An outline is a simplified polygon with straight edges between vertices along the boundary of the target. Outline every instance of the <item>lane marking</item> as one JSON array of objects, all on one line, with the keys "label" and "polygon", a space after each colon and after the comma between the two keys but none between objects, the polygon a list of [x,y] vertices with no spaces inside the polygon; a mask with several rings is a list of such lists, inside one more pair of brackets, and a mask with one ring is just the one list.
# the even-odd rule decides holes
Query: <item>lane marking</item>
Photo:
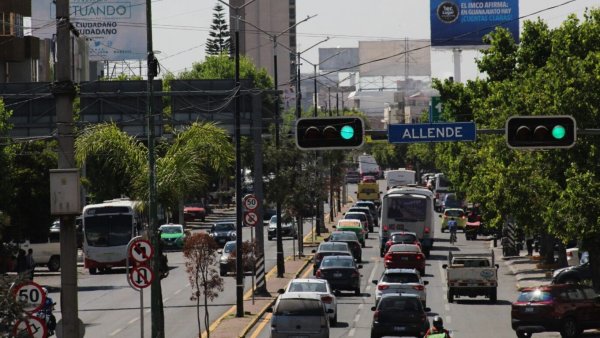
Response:
[{"label": "lane marking", "polygon": [[272,313],[266,313],[263,319],[260,320],[263,322],[260,322],[250,337],[250,338],[254,338],[258,337],[263,330],[266,325],[271,322]]},{"label": "lane marking", "polygon": [[357,323],[358,322],[360,318],[360,314],[356,314],[353,322]]},{"label": "lane marking", "polygon": [[163,303],[165,303],[171,298],[169,297],[165,297],[167,298],[163,298]]},{"label": "lane marking", "polygon": [[116,335],[122,331],[124,329],[119,328],[121,329],[118,329],[112,332],[112,334],[111,332],[109,336],[111,336],[111,337]]},{"label": "lane marking", "polygon": [[132,324],[138,320],[139,320],[139,317],[136,317],[134,318],[128,322],[128,325]]},{"label": "lane marking", "polygon": [[365,305],[361,303],[358,307],[358,309],[359,311],[363,309],[363,305]]},{"label": "lane marking", "polygon": [[183,291],[183,289],[180,289],[176,291],[175,290],[174,295],[176,295]]},{"label": "lane marking", "polygon": [[349,331],[348,336],[354,336],[355,332],[355,328],[353,328]]},{"label": "lane marking", "polygon": [[366,289],[365,287],[365,292],[370,292],[371,286],[372,285],[367,285]]}]

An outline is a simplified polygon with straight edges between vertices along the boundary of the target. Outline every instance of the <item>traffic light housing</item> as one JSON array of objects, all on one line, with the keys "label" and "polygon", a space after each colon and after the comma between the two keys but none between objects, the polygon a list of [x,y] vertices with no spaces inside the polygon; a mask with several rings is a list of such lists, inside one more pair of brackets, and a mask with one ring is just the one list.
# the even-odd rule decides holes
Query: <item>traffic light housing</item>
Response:
[{"label": "traffic light housing", "polygon": [[560,116],[512,116],[506,122],[505,131],[507,144],[510,148],[517,149],[552,149],[569,148],[573,147],[576,141],[576,120],[571,116],[562,115]]},{"label": "traffic light housing", "polygon": [[296,143],[299,149],[304,150],[335,149],[353,149],[361,147],[364,142],[364,121],[359,117],[328,117],[324,118],[301,118],[296,121]]}]

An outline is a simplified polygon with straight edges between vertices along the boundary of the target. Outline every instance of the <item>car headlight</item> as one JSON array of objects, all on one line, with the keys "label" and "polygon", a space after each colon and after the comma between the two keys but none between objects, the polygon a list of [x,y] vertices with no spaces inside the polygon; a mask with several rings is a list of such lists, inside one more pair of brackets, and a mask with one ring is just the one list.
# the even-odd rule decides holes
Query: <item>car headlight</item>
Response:
[{"label": "car headlight", "polygon": [[236,238],[237,235],[235,231],[230,231],[228,235],[230,236],[228,237],[235,238]]},{"label": "car headlight", "polygon": [[224,256],[221,256],[220,258],[220,262],[223,263],[228,263],[228,257]]}]

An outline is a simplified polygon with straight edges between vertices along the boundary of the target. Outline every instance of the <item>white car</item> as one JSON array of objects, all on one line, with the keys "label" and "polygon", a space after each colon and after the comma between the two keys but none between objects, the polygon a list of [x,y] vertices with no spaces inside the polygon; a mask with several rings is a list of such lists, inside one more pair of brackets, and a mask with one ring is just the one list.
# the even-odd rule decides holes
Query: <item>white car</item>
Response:
[{"label": "white car", "polygon": [[376,285],[375,304],[377,305],[383,294],[394,293],[408,293],[418,295],[424,307],[426,307],[426,285],[428,285],[428,281],[424,281],[421,277],[420,273],[415,269],[385,269],[379,280],[373,280],[372,283]]},{"label": "white car", "polygon": [[[317,295],[320,297],[329,315],[329,320],[331,325],[336,325],[337,321],[337,300],[331,289],[329,284],[326,280],[318,279],[297,278],[290,281],[285,289],[278,290],[282,294],[299,293],[304,294],[309,293]],[[330,308],[333,312],[328,311]]]}]

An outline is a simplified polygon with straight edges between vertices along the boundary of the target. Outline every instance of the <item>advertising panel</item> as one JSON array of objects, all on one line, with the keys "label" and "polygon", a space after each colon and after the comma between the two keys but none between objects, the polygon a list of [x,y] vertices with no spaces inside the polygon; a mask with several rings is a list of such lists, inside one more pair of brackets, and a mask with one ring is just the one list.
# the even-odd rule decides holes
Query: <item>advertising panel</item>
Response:
[{"label": "advertising panel", "polygon": [[359,59],[360,63],[359,72],[362,77],[375,76],[431,76],[431,71],[430,40],[404,39],[406,40],[366,41],[359,41]]},{"label": "advertising panel", "polygon": [[[70,18],[74,28],[78,30],[80,35],[88,39],[90,56],[89,61],[114,61],[146,59],[146,11],[145,0],[102,0],[98,1],[82,0],[70,0]],[[32,0],[32,35],[44,39],[52,39],[56,32],[56,6],[54,0]]]},{"label": "advertising panel", "polygon": [[356,71],[359,60],[359,55],[358,48],[318,48],[319,56],[319,69],[322,71],[335,71],[341,69],[348,72]]},{"label": "advertising panel", "polygon": [[506,28],[511,32],[516,42],[519,42],[519,13],[518,0],[493,1],[471,0],[430,0],[430,7],[431,37],[432,46],[437,47],[472,46],[479,46],[484,45],[482,38],[499,26]]}]

